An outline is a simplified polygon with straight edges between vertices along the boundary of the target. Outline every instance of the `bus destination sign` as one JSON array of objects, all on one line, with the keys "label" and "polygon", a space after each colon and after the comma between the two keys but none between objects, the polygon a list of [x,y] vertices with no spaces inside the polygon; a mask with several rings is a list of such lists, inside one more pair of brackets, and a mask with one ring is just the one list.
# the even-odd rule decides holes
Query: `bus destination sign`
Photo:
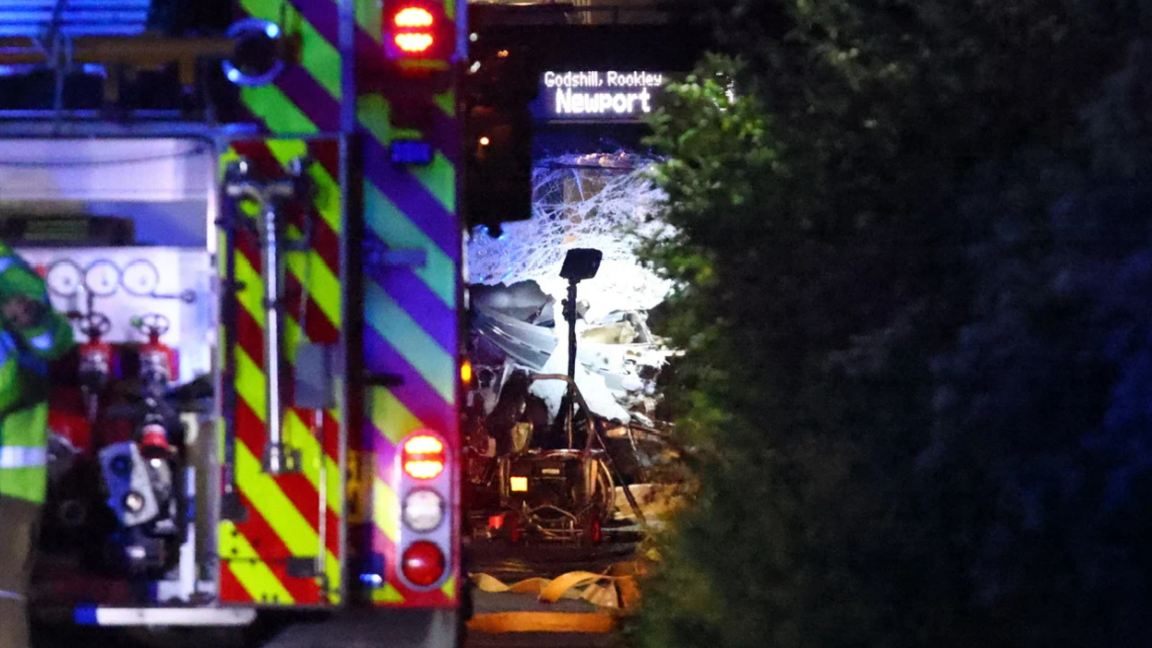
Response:
[{"label": "bus destination sign", "polygon": [[540,91],[535,111],[537,118],[552,121],[639,121],[654,110],[663,88],[668,79],[666,74],[658,72],[636,71],[547,71],[540,78]]}]

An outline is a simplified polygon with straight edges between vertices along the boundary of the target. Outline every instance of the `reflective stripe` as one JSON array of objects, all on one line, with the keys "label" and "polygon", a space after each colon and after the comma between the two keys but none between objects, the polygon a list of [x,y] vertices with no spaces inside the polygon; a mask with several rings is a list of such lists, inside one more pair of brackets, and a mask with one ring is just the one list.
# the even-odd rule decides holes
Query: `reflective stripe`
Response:
[{"label": "reflective stripe", "polygon": [[125,608],[97,607],[95,608],[76,608],[74,617],[78,625],[123,627],[127,626],[144,627],[150,626],[209,627],[232,627],[250,625],[256,619],[256,610],[252,608]]},{"label": "reflective stripe", "polygon": [[8,599],[21,601],[26,600],[26,597],[18,593],[4,590],[0,590],[0,599]]},{"label": "reflective stripe", "polygon": [[0,447],[0,469],[14,469],[47,466],[48,449],[43,447]]}]

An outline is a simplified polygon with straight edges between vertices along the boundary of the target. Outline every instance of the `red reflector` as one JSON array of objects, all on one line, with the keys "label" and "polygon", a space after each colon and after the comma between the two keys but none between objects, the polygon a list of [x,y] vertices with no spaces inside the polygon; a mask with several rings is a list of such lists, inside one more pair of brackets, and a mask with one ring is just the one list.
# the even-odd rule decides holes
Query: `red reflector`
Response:
[{"label": "red reflector", "polygon": [[433,543],[426,541],[419,541],[414,543],[404,552],[402,560],[402,570],[408,581],[417,586],[422,587],[430,586],[437,582],[445,571],[445,558],[440,549]]},{"label": "red reflector", "polygon": [[397,46],[403,51],[409,53],[419,53],[427,51],[433,44],[434,40],[431,34],[425,33],[404,33],[395,35],[394,40]]},{"label": "red reflector", "polygon": [[445,467],[446,459],[444,443],[436,437],[428,435],[418,435],[410,438],[404,443],[402,455],[402,463],[404,471],[413,478],[420,479],[433,479],[442,473]]},{"label": "red reflector", "polygon": [[434,19],[433,15],[426,9],[418,7],[408,7],[398,12],[394,18],[394,25],[397,27],[429,27],[433,25]]}]

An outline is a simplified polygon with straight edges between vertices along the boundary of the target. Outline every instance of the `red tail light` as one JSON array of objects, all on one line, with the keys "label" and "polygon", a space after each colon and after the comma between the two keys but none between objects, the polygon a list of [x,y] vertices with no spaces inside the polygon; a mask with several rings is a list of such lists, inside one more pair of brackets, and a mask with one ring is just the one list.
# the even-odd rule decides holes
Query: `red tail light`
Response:
[{"label": "red tail light", "polygon": [[421,7],[407,7],[402,9],[396,14],[393,22],[396,27],[406,28],[429,27],[433,26],[434,22],[434,18],[428,10]]},{"label": "red tail light", "polygon": [[401,64],[418,64],[423,67],[431,64],[437,69],[446,67],[455,49],[454,36],[455,29],[452,21],[447,18],[440,7],[425,0],[385,0],[385,12],[383,17],[384,35],[383,39],[387,58]]},{"label": "red tail light", "polygon": [[400,51],[401,55],[414,56],[424,55],[432,50],[437,38],[437,20],[433,13],[428,9],[422,6],[412,5],[405,6],[401,5],[398,11],[392,14],[390,24],[386,22],[392,34],[391,40]]},{"label": "red tail light", "polygon": [[434,38],[431,34],[423,33],[403,33],[395,35],[394,39],[397,46],[404,52],[415,54],[424,52],[431,48],[434,43]]},{"label": "red tail light", "polygon": [[404,471],[414,479],[433,479],[443,472],[446,462],[446,453],[444,444],[439,438],[429,435],[421,434],[409,438],[404,444],[402,454],[402,463]]},{"label": "red tail light", "polygon": [[446,566],[444,554],[435,544],[427,541],[419,541],[414,543],[404,552],[402,560],[402,571],[407,580],[418,587],[429,587],[438,581],[444,573]]}]

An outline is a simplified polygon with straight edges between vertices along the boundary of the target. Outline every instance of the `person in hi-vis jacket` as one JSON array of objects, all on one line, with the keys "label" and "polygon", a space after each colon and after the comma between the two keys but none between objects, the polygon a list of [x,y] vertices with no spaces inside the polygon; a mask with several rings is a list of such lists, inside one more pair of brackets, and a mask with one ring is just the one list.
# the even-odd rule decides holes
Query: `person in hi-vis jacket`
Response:
[{"label": "person in hi-vis jacket", "polygon": [[47,488],[48,363],[66,354],[73,345],[72,329],[67,319],[52,309],[43,280],[5,244],[0,243],[0,415],[0,648],[29,648],[26,599],[31,571],[35,536]]}]

